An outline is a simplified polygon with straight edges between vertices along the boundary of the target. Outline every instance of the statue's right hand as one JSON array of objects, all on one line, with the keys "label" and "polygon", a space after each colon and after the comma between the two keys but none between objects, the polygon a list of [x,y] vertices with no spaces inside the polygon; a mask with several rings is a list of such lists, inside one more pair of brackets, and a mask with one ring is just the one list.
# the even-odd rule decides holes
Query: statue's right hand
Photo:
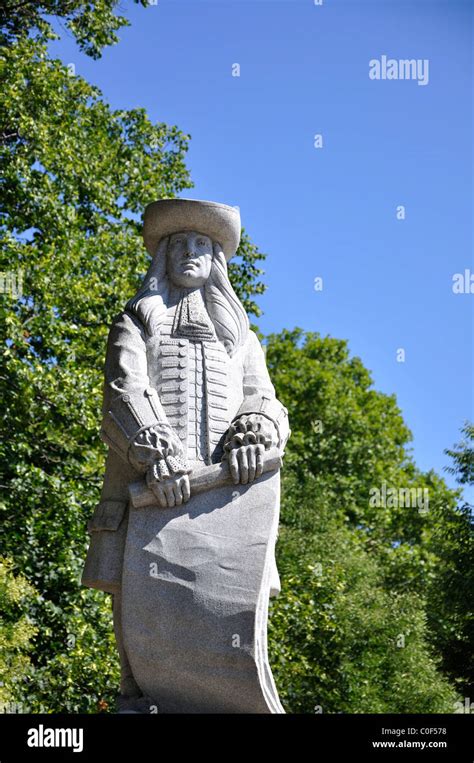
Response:
[{"label": "statue's right hand", "polygon": [[188,474],[184,474],[168,478],[164,480],[151,482],[149,486],[157,498],[159,505],[163,508],[170,508],[181,505],[189,500],[190,496],[190,484]]},{"label": "statue's right hand", "polygon": [[190,496],[190,489],[189,474],[191,470],[185,463],[183,459],[170,456],[165,459],[160,459],[151,464],[147,472],[146,479],[147,484],[157,498],[159,505],[163,508],[170,508],[181,505],[189,500]]}]

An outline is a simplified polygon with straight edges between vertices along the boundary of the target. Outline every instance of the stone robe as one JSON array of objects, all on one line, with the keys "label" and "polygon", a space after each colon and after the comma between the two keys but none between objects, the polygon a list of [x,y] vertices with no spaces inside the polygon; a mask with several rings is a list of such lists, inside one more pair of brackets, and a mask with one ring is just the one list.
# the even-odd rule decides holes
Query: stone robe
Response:
[{"label": "stone robe", "polygon": [[[145,442],[143,461],[131,456],[131,449],[152,426],[168,423],[180,439],[184,458],[192,469],[221,461],[229,425],[243,414],[259,413],[274,423],[275,444],[282,454],[289,433],[286,409],[277,401],[257,335],[249,329],[246,340],[231,357],[216,334],[202,341],[172,334],[177,303],[169,307],[156,333],[150,337],[136,314],[125,311],[115,320],[110,331],[105,371],[102,437],[109,447],[101,499],[88,525],[90,544],[82,576],[82,584],[120,596],[124,590],[123,635],[133,674],[143,692],[165,712],[282,712],[266,657],[266,625],[268,594],[278,594],[280,587],[274,556],[279,506],[279,474],[263,476],[252,485],[242,486],[241,506],[228,513],[233,489],[220,489],[190,499],[189,503],[172,509],[143,509],[141,517],[135,514],[131,526],[128,486],[144,475],[151,451]],[[229,623],[243,642],[242,648],[225,651],[225,635],[218,635],[216,601],[240,587],[246,594],[223,606]],[[163,572],[159,589],[142,578],[149,559],[159,559],[160,566],[184,570],[178,595],[175,578],[172,601],[168,601],[169,572]],[[189,663],[184,671],[183,654],[173,652],[171,644],[200,628],[203,632],[185,648]],[[227,589],[216,538],[224,538],[223,552],[235,569],[231,589]],[[208,546],[196,555],[196,536],[190,541],[190,526],[204,538]],[[199,578],[202,565],[199,553],[212,554],[214,564]],[[188,579],[200,580],[206,591],[190,589]],[[166,683],[158,656],[166,653]],[[192,666],[199,662],[201,673],[191,676]],[[204,681],[209,686],[208,697],[200,688]],[[143,596],[132,588],[143,583]],[[176,537],[185,543],[176,550]],[[188,571],[184,566],[188,542]],[[220,677],[213,682],[212,676],[220,669]],[[143,640],[144,631],[150,635],[149,643]],[[191,621],[183,623],[183,612]]]}]

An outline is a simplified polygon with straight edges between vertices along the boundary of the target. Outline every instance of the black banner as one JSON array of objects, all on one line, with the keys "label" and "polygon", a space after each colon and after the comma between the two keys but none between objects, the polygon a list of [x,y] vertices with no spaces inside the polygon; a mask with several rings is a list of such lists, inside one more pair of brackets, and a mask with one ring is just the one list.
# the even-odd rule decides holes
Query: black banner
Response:
[{"label": "black banner", "polygon": [[257,745],[269,753],[274,745],[285,744],[285,749],[310,755],[316,760],[326,761],[339,754],[377,760],[400,759],[408,755],[420,761],[443,760],[455,763],[473,763],[473,716],[469,714],[449,715],[225,715],[144,715],[138,714],[58,715],[0,714],[0,763],[17,763],[21,761],[102,761],[125,757],[130,749],[135,758],[180,756],[188,750],[193,753],[213,750],[212,757],[254,753]]}]

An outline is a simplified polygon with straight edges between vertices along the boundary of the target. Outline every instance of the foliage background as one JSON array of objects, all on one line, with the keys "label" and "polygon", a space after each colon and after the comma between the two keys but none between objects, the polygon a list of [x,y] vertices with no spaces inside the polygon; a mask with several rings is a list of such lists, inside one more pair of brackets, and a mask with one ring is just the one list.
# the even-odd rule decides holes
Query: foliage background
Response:
[{"label": "foliage background", "polygon": [[[117,15],[115,1],[52,0],[41,3],[7,3],[2,22],[0,119],[1,141],[1,271],[24,271],[23,296],[0,294],[2,357],[0,384],[5,432],[0,449],[3,541],[0,571],[2,707],[8,711],[113,712],[119,676],[108,595],[79,586],[88,540],[85,528],[99,495],[105,450],[98,437],[105,342],[110,321],[137,286],[148,260],[139,235],[143,200],[176,195],[192,185],[185,161],[189,138],[175,126],[151,123],[144,109],[113,111],[94,87],[48,55],[49,13],[63,20],[87,54],[98,57],[104,45],[113,43],[126,20]],[[346,342],[293,328],[266,338],[268,364],[278,395],[289,410],[292,432],[285,463],[278,563],[283,584],[282,594],[270,604],[270,655],[284,707],[293,712],[457,712],[472,689],[470,597],[473,589],[471,510],[438,474],[418,470],[409,453],[410,433],[394,398],[377,391],[361,359],[351,356]],[[262,254],[245,233],[230,276],[253,321],[260,315],[255,297],[263,292]],[[429,510],[370,506],[371,489],[386,486],[428,488]],[[463,442],[448,451],[461,484],[473,483],[473,428],[466,424]]]}]

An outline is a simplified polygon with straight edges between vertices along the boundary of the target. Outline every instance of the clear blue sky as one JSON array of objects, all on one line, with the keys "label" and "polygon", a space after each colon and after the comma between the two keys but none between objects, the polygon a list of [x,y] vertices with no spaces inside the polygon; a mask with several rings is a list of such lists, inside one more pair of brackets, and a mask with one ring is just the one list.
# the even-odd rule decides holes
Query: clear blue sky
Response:
[{"label": "clear blue sky", "polygon": [[[238,0],[202,1],[160,0],[146,10],[124,1],[121,6],[133,25],[121,31],[121,42],[96,62],[80,54],[70,36],[51,46],[52,52],[66,63],[74,63],[77,74],[98,85],[113,108],[145,107],[152,119],[176,125],[192,136],[187,162],[196,187],[182,195],[239,205],[244,225],[253,240],[268,255],[265,265],[268,290],[259,302],[265,313],[259,324],[265,333],[298,326],[348,340],[351,351],[372,371],[376,389],[395,395],[414,436],[414,455],[420,468],[441,471],[449,461],[442,451],[460,439],[459,430],[464,420],[473,417],[473,294],[453,294],[452,277],[473,265],[472,2],[417,0],[329,1],[315,7],[313,0]],[[384,55],[396,59],[429,59],[429,83],[424,86],[409,80],[370,80],[369,61]],[[406,220],[396,220],[396,206],[405,204]],[[323,149],[314,148],[313,135],[323,135]],[[314,278],[323,277],[323,292],[314,291]],[[406,350],[405,363],[396,362],[398,348]],[[240,77],[231,76],[234,63],[240,64]]]}]

